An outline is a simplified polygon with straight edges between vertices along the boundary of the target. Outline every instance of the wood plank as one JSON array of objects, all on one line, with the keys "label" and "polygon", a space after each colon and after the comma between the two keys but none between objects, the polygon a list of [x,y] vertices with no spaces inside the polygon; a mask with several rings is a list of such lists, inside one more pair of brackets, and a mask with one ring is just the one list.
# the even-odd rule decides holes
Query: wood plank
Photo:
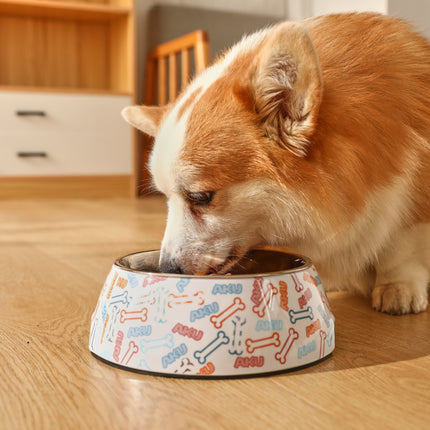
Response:
[{"label": "wood plank", "polygon": [[130,91],[124,90],[126,91],[108,89],[92,88],[81,88],[59,87],[46,86],[48,87],[19,85],[18,86],[12,85],[0,85],[0,91],[23,92],[30,92],[53,93],[76,94],[83,94],[106,95],[124,95],[128,96],[135,95]]},{"label": "wood plank", "polygon": [[190,53],[188,49],[183,49],[181,52],[181,88],[184,89],[187,85],[189,81],[191,73],[190,72]]},{"label": "wood plank", "polygon": [[130,6],[106,4],[105,3],[74,1],[40,0],[0,0],[0,14],[27,17],[49,18],[73,20],[108,21],[126,15],[132,10]]},{"label": "wood plank", "polygon": [[[117,82],[113,85],[109,72],[120,68],[114,69],[110,63],[114,61],[112,57],[114,55],[119,63],[123,63],[123,58],[120,57],[120,51],[112,52],[109,43],[109,38],[112,37],[111,25],[87,22],[78,22],[77,27],[80,41],[76,53],[77,63],[75,67],[77,79],[76,88],[85,88],[127,90],[131,91],[131,88],[123,87]],[[121,44],[124,41],[118,37]],[[124,44],[122,50],[127,50]],[[127,64],[120,66],[127,68]],[[63,49],[66,44],[62,43]],[[69,52],[73,51],[69,48]]]},{"label": "wood plank", "polygon": [[131,179],[130,175],[100,175],[96,176],[60,176],[56,177],[52,176],[42,177],[0,177],[0,200],[19,199],[24,198],[47,198],[51,199],[66,198],[90,198],[113,197],[122,197],[130,195],[130,185]]},{"label": "wood plank", "polygon": [[176,99],[178,91],[178,64],[176,54],[170,54],[169,57],[169,63],[168,61],[169,67],[169,102],[173,102]]},{"label": "wood plank", "polygon": [[180,53],[185,46],[190,48],[194,46],[198,43],[203,42],[207,43],[208,39],[206,32],[196,31],[174,39],[172,40],[156,46],[150,53],[155,57],[160,57],[169,55],[172,52]]},{"label": "wood plank", "polygon": [[167,100],[167,64],[166,57],[163,57],[158,60],[157,64],[158,80],[158,105],[162,105],[166,104]]},{"label": "wood plank", "polygon": [[127,17],[110,22],[108,30],[107,63],[105,66],[105,73],[109,78],[109,82],[108,87],[117,91],[133,91],[136,85],[135,78],[136,68],[135,59],[134,30],[134,14],[131,14]]},{"label": "wood plank", "polygon": [[145,84],[145,104],[150,105],[155,105],[155,86],[157,69],[155,61],[154,61],[148,56],[146,69]]}]

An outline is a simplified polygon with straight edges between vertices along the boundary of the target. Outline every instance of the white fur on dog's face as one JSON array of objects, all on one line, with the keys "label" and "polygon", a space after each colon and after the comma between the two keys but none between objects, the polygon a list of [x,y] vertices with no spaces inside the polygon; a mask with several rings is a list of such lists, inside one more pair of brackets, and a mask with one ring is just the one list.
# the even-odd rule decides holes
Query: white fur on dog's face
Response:
[{"label": "white fur on dog's face", "polygon": [[197,217],[182,193],[173,192],[169,197],[168,204],[168,220],[162,245],[161,264],[163,271],[173,270],[185,273],[208,272],[226,273],[248,250],[263,241],[262,237],[264,225],[267,220],[264,208],[264,199],[268,198],[261,184],[251,182],[236,185],[224,190],[220,190],[213,196],[213,203],[206,208],[202,209]]},{"label": "white fur on dog's face", "polygon": [[157,136],[155,146],[150,159],[150,167],[155,187],[168,197],[168,218],[161,249],[160,266],[162,272],[178,271],[184,273],[210,272],[227,273],[236,262],[251,248],[262,242],[262,230],[267,219],[265,202],[270,197],[267,193],[268,187],[264,180],[255,180],[232,185],[216,190],[210,205],[194,209],[187,199],[187,192],[203,192],[215,190],[200,189],[197,184],[201,183],[204,178],[199,178],[198,170],[191,165],[185,165],[181,158],[181,153],[186,137],[186,127],[191,108],[186,111],[178,122],[177,119],[178,106],[166,118]]},{"label": "white fur on dog's face", "polygon": [[[191,109],[187,110],[178,122],[176,107],[166,117],[158,133],[150,160],[150,168],[155,187],[168,198],[168,219],[161,250],[160,267],[162,272],[176,272],[189,273],[206,272],[227,273],[251,248],[266,244],[275,245],[286,242],[293,245],[301,241],[309,228],[309,216],[303,208],[310,207],[303,199],[299,190],[287,189],[269,176],[257,175],[245,181],[234,181],[219,188],[214,189],[203,186],[211,170],[216,171],[219,177],[219,168],[226,172],[247,167],[238,165],[236,160],[225,151],[226,157],[222,166],[215,159],[212,165],[208,160],[208,171],[197,167],[183,158],[187,126]],[[212,200],[207,206],[195,207],[187,200],[187,192],[197,193],[215,191]],[[269,160],[265,160],[265,174],[270,170]],[[258,158],[262,154],[256,154],[253,158]]]}]

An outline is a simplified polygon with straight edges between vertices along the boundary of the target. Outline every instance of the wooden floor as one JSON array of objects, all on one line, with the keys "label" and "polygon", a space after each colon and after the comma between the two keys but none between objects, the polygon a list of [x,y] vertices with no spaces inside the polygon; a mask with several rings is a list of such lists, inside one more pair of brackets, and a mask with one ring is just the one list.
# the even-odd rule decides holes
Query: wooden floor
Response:
[{"label": "wooden floor", "polygon": [[394,317],[374,312],[366,300],[344,293],[328,293],[336,319],[336,348],[332,358],[307,369],[272,377],[231,380],[183,380],[140,375],[111,367],[95,359],[88,351],[90,319],[105,278],[115,257],[134,251],[159,247],[165,220],[165,207],[162,198],[153,197],[137,201],[125,199],[91,200],[0,201],[0,430],[59,429],[167,429],[430,429],[430,311],[417,315]]}]

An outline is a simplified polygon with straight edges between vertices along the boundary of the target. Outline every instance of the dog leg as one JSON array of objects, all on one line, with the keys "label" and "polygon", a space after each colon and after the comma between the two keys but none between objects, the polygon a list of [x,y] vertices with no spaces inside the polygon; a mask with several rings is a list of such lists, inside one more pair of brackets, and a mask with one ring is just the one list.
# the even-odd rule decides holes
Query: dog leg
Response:
[{"label": "dog leg", "polygon": [[397,315],[411,313],[418,313],[423,311],[427,308],[428,300],[428,288],[430,280],[430,224],[418,224],[404,230],[393,238],[389,247],[379,259],[376,269],[376,283],[372,293],[372,305],[375,310]]}]

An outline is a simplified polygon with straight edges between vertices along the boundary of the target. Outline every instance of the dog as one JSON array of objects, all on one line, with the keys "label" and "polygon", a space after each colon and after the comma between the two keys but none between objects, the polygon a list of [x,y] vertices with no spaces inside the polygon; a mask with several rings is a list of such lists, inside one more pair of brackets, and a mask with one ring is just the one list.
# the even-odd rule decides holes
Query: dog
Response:
[{"label": "dog", "polygon": [[427,308],[430,267],[430,43],[404,21],[373,13],[324,15],[301,22],[283,22],[245,37],[194,79],[174,103],[161,107],[134,106],[123,109],[123,117],[135,127],[155,138],[149,165],[154,184],[168,198],[168,218],[160,256],[160,271],[191,274],[198,272],[225,274],[238,264],[250,249],[264,245],[287,247],[312,259],[327,290],[344,289],[371,296],[373,309],[392,314],[420,313]]}]

